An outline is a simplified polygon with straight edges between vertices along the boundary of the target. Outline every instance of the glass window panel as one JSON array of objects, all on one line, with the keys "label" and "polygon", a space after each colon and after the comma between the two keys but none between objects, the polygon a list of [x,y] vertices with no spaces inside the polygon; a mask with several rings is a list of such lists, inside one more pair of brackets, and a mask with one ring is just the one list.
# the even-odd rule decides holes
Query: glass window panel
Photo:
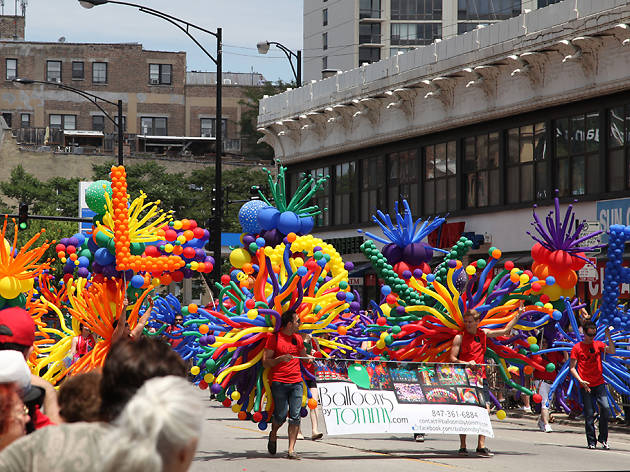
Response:
[{"label": "glass window panel", "polygon": [[149,78],[151,84],[159,84],[160,78],[160,65],[158,64],[150,64]]},{"label": "glass window panel", "polygon": [[584,152],[585,144],[585,128],[584,117],[585,116],[581,115],[570,117],[570,151],[572,154]]},{"label": "glass window panel", "polygon": [[489,143],[488,150],[489,154],[488,163],[489,168],[497,168],[499,165],[499,154],[500,146],[499,133],[495,132],[489,134]]},{"label": "glass window panel", "polygon": [[448,170],[448,175],[456,175],[456,141],[451,141],[447,143],[447,148]]},{"label": "glass window panel", "polygon": [[544,122],[535,125],[534,132],[534,160],[538,160],[537,161],[546,159],[547,155],[546,136],[546,127]]},{"label": "glass window panel", "polygon": [[435,180],[425,182],[424,187],[424,213],[427,215],[431,215],[436,213],[435,208]]},{"label": "glass window panel", "polygon": [[591,154],[587,155],[586,170],[586,191],[590,194],[595,194],[600,193],[600,189],[601,185],[600,180],[600,167],[599,158],[598,154]]},{"label": "glass window panel", "polygon": [[607,181],[608,191],[619,191],[625,189],[625,176],[624,174],[626,166],[625,157],[625,149],[618,149],[616,150],[612,150],[608,152],[608,170]]},{"label": "glass window panel", "polygon": [[561,197],[570,195],[569,169],[569,159],[562,159],[557,161],[557,172],[559,196]]},{"label": "glass window panel", "polygon": [[533,159],[533,125],[529,125],[521,127],[520,132],[520,148],[519,157],[521,163],[527,162],[531,162]]},{"label": "glass window panel", "polygon": [[625,143],[630,143],[630,106],[626,104],[625,111]]},{"label": "glass window panel", "polygon": [[506,199],[507,203],[518,203],[520,197],[519,188],[520,184],[519,177],[519,166],[509,167],[507,169],[506,194]]},{"label": "glass window panel", "polygon": [[586,152],[594,152],[598,151],[600,138],[599,137],[599,113],[595,112],[593,113],[588,113],[586,116],[585,139],[586,143]]},{"label": "glass window panel", "polygon": [[435,198],[436,202],[435,207],[435,213],[440,214],[444,214],[447,210],[447,179],[440,179],[436,181],[436,194]]},{"label": "glass window panel", "polygon": [[507,162],[510,164],[518,163],[519,159],[519,128],[513,128],[508,130],[508,149]]},{"label": "glass window panel", "polygon": [[92,79],[93,83],[107,83],[107,63],[99,62],[94,62],[92,65],[92,71],[93,75]]},{"label": "glass window panel", "polygon": [[95,115],[93,116],[92,117],[92,130],[97,131],[104,131],[105,127],[105,120],[104,116],[100,115]]},{"label": "glass window panel", "polygon": [[477,169],[475,155],[475,137],[469,137],[464,140],[464,172],[473,172]]},{"label": "glass window panel", "polygon": [[76,116],[74,115],[64,115],[64,129],[67,130],[76,130]]},{"label": "glass window panel", "polygon": [[436,178],[442,177],[447,175],[447,167],[446,144],[444,143],[435,146],[435,174]]},{"label": "glass window panel", "polygon": [[51,114],[50,116],[49,114],[49,126],[52,128],[61,128],[62,124],[62,115],[55,114]]},{"label": "glass window panel", "polygon": [[406,182],[417,182],[419,174],[417,155],[418,156],[417,150],[413,149],[401,153],[400,162],[401,160],[401,169],[399,170],[399,174],[401,181]]},{"label": "glass window panel", "polygon": [[624,112],[624,107],[618,107],[610,110],[609,115],[610,126],[609,135],[609,147],[614,147],[623,146],[625,142],[624,123],[625,119]]},{"label": "glass window panel", "polygon": [[448,211],[452,211],[456,210],[457,204],[457,186],[455,177],[449,177],[448,180]]},{"label": "glass window panel", "polygon": [[499,169],[494,169],[489,171],[489,181],[488,185],[489,201],[489,205],[493,206],[501,204],[500,183]]},{"label": "glass window panel", "polygon": [[556,155],[558,156],[564,156],[568,155],[568,138],[569,134],[568,127],[568,118],[563,118],[556,121],[556,130],[555,135]]},{"label": "glass window panel", "polygon": [[520,179],[520,202],[526,202],[533,201],[534,175],[533,168],[533,164],[530,164],[521,166]]},{"label": "glass window panel", "polygon": [[419,194],[419,186],[416,182],[412,184],[407,185],[407,189],[406,193],[408,202],[413,212],[417,212],[419,209],[418,192]]},{"label": "glass window panel", "polygon": [[434,146],[425,146],[425,179],[429,180],[435,178],[434,167],[435,166],[434,159]]},{"label": "glass window panel", "polygon": [[18,65],[17,59],[6,59],[5,64],[6,62],[6,80],[12,80],[16,78],[17,78],[17,63]]},{"label": "glass window panel", "polygon": [[546,163],[536,163],[536,200],[543,200],[549,198],[549,178],[548,167]]},{"label": "glass window panel", "polygon": [[484,207],[488,206],[488,171],[481,171],[477,173],[477,207]]},{"label": "glass window panel", "polygon": [[61,61],[47,61],[47,81],[61,82],[62,76],[61,71],[62,73],[62,65]]},{"label": "glass window panel", "polygon": [[488,136],[484,134],[476,137],[477,164],[478,169],[488,169]]},{"label": "glass window panel", "polygon": [[472,208],[476,207],[476,185],[477,183],[475,174],[468,174],[466,177],[466,208]]},{"label": "glass window panel", "polygon": [[399,173],[399,161],[397,152],[389,155],[389,179],[397,182],[398,181]]},{"label": "glass window panel", "polygon": [[585,195],[585,167],[584,156],[573,156],[571,164],[571,189],[572,195]]}]

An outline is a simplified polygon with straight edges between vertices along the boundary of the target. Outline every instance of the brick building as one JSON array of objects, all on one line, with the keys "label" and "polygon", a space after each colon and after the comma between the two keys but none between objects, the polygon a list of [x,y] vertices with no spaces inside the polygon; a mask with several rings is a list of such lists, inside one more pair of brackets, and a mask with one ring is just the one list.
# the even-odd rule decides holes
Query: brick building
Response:
[{"label": "brick building", "polygon": [[[19,38],[0,40],[0,112],[17,137],[19,142],[37,144],[74,145],[99,149],[113,147],[113,138],[108,142],[107,138],[116,132],[114,124],[94,105],[76,93],[41,84],[24,85],[11,82],[15,78],[27,78],[32,80],[58,82],[96,95],[111,101],[122,100],[127,152],[137,150],[160,153],[196,149],[195,154],[207,153],[212,146],[212,138],[215,132],[216,94],[216,73],[186,71],[186,52],[150,51],[135,43],[112,44],[29,42],[24,40],[24,17],[0,17],[0,33],[3,38],[12,37],[17,31]],[[241,155],[239,124],[243,96],[243,85],[259,85],[265,79],[259,74],[228,74],[224,75],[223,109],[225,154]],[[106,103],[100,104],[115,119],[116,108]],[[197,140],[179,140],[172,137],[197,137]],[[21,20],[15,27],[14,18]]]}]

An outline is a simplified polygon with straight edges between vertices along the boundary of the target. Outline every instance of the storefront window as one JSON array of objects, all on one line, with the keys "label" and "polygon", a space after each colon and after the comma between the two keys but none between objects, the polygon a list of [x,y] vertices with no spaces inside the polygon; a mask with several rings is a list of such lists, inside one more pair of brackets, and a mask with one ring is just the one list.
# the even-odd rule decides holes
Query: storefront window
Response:
[{"label": "storefront window", "polygon": [[547,152],[546,129],[544,122],[509,129],[507,133],[508,141],[508,151],[506,157],[506,203],[512,203],[527,202],[549,198],[547,162]]},{"label": "storefront window", "polygon": [[466,138],[464,142],[464,179],[466,191],[464,200],[466,208],[477,208],[498,205],[501,201],[499,182],[499,131]]},{"label": "storefront window", "polygon": [[424,194],[423,211],[424,215],[444,214],[448,211],[454,211],[456,208],[457,197],[456,178],[456,141],[447,142],[424,147],[424,175],[423,196]]}]

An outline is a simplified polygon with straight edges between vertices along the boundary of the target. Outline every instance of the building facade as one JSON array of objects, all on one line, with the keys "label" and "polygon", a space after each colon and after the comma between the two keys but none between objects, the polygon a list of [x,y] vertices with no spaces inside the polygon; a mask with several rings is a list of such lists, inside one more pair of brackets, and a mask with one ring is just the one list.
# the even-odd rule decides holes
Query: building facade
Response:
[{"label": "building facade", "polygon": [[561,0],[304,0],[304,81],[322,79],[322,71],[349,70],[366,63],[371,63],[443,39],[519,15],[524,11],[545,7]]},{"label": "building facade", "polygon": [[[574,1],[553,5],[322,80],[261,101],[259,124],[267,142],[274,147],[277,160],[288,167],[293,188],[301,172],[331,175],[329,187],[318,194],[316,203],[329,209],[317,222],[316,234],[324,239],[357,237],[357,227],[378,232],[371,219],[377,209],[392,212],[395,201],[408,200],[416,217],[425,218],[449,213],[449,223],[458,223],[465,233],[488,243],[472,253],[478,257],[492,245],[527,264],[532,241],[528,233],[533,204],[544,217],[557,194],[564,204],[573,203],[578,219],[600,223],[604,231],[612,224],[630,224],[630,48],[630,6],[624,0]],[[581,288],[593,296],[601,292],[600,279]],[[361,254],[348,254],[347,259],[365,260]]]}]

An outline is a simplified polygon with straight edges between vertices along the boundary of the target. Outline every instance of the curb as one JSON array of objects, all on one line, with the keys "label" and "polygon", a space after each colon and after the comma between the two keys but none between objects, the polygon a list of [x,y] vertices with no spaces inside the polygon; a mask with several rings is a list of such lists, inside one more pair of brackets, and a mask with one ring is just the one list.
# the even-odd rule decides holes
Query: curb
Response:
[{"label": "curb", "polygon": [[[559,413],[551,413],[555,421],[551,424],[565,425],[584,428],[584,419],[569,419],[567,414]],[[507,419],[514,419],[525,420],[534,424],[537,424],[538,414],[528,414],[516,412],[508,412]],[[616,423],[614,419],[609,422],[608,429],[611,431],[626,433],[630,432],[630,425],[626,425],[623,423]]]}]

